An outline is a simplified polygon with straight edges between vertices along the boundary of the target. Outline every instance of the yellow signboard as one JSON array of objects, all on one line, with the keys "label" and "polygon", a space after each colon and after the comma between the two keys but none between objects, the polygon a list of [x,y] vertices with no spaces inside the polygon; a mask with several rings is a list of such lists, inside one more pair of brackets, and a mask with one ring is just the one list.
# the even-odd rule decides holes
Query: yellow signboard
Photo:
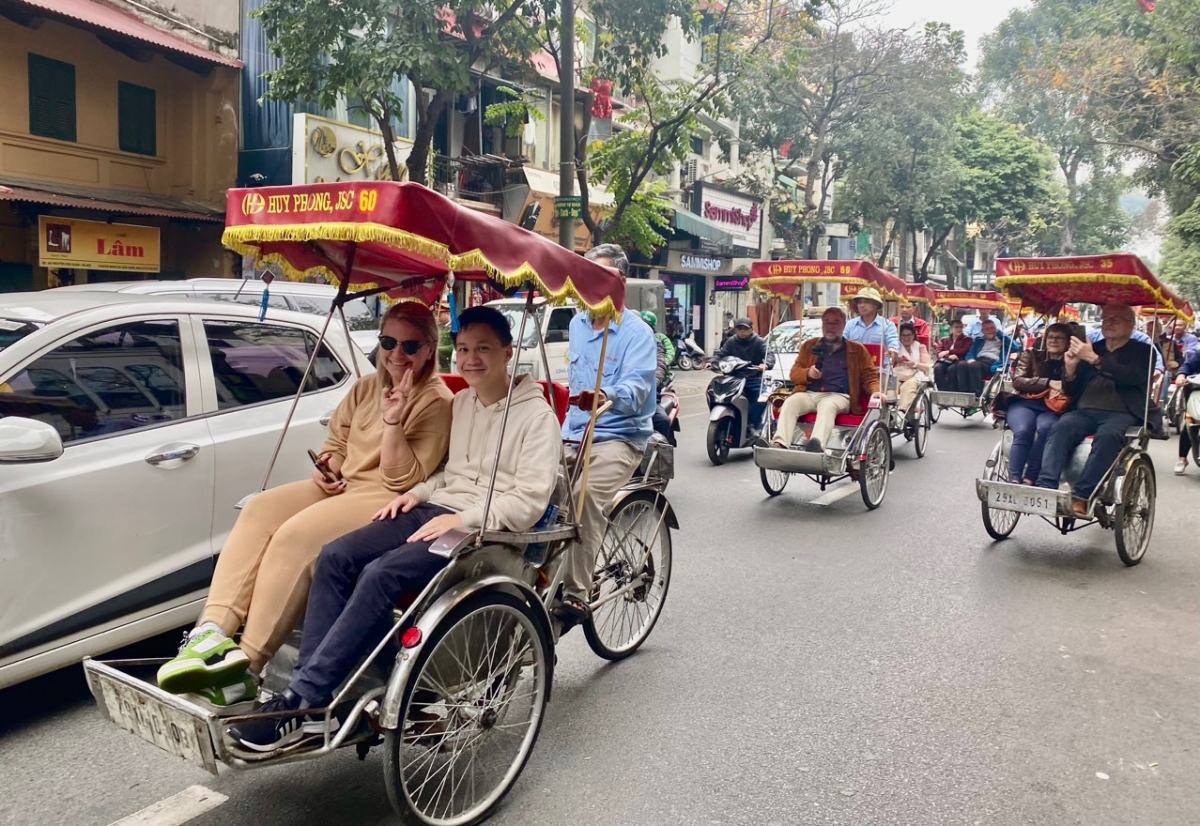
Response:
[{"label": "yellow signboard", "polygon": [[48,268],[71,268],[156,273],[161,270],[160,232],[158,228],[123,224],[117,224],[41,215],[39,219],[39,265]]}]

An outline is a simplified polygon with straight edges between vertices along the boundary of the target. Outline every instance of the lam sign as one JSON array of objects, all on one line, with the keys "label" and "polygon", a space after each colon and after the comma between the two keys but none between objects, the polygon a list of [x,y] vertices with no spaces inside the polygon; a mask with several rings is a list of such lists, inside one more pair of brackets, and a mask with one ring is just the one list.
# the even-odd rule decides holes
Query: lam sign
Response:
[{"label": "lam sign", "polygon": [[41,215],[38,228],[39,266],[50,268],[77,268],[81,269],[155,273],[160,272],[160,237],[158,228],[56,217]]},{"label": "lam sign", "polygon": [[[366,128],[307,114],[294,114],[292,159],[293,163],[292,178],[294,184],[366,180],[391,180],[383,134]],[[405,164],[412,147],[412,141],[398,139],[393,143],[401,180],[407,180],[407,168]]]}]

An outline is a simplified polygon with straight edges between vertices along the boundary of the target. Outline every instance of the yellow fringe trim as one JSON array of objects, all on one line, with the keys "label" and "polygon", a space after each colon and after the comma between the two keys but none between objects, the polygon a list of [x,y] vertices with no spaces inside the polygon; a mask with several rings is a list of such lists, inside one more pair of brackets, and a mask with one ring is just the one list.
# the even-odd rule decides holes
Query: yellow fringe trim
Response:
[{"label": "yellow fringe trim", "polygon": [[[621,317],[611,295],[597,304],[587,303],[568,275],[562,288],[554,291],[546,285],[528,261],[512,272],[501,271],[479,250],[455,255],[444,245],[407,231],[371,223],[327,222],[298,225],[259,226],[255,225],[227,227],[222,235],[222,244],[254,261],[277,264],[291,280],[303,280],[312,275],[319,274],[334,282],[340,278],[329,267],[322,265],[303,270],[294,266],[280,253],[264,254],[258,244],[267,243],[316,241],[337,241],[363,243],[380,243],[445,265],[448,273],[480,269],[490,279],[508,288],[518,287],[526,282],[533,282],[550,303],[563,303],[569,298],[599,317]],[[372,284],[358,284],[365,289],[387,286]]]},{"label": "yellow fringe trim", "polygon": [[1077,272],[1063,275],[1049,274],[1026,274],[1002,276],[995,279],[996,287],[1018,300],[1022,297],[1013,294],[1020,286],[1038,286],[1050,284],[1097,283],[1127,286],[1132,285],[1141,287],[1154,297],[1156,305],[1191,323],[1194,317],[1179,306],[1162,290],[1154,287],[1141,276],[1128,274],[1116,274],[1100,272]]}]

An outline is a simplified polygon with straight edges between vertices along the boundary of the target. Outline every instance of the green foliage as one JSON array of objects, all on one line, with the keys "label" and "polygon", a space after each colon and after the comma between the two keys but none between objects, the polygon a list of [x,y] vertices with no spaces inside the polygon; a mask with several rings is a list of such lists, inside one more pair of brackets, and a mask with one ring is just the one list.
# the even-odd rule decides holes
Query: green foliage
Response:
[{"label": "green foliage", "polygon": [[540,122],[545,120],[545,115],[541,108],[544,100],[540,91],[536,90],[519,91],[506,86],[500,86],[496,90],[512,99],[487,106],[485,114],[485,123],[494,126],[503,126],[508,137],[513,138],[521,136],[525,125],[530,120]]}]

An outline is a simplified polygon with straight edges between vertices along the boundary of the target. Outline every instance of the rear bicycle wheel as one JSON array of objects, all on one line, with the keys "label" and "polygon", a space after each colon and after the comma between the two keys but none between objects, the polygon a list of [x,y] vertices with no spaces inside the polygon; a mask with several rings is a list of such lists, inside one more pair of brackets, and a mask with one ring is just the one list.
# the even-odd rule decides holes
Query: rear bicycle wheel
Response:
[{"label": "rear bicycle wheel", "polygon": [[[1013,532],[1021,516],[1020,512],[994,509],[985,502],[980,502],[982,518],[986,532],[996,541],[1003,541]],[[1003,438],[993,449],[988,461],[984,477],[989,480],[1007,480],[1009,476],[1008,456],[1003,449]]]},{"label": "rear bicycle wheel", "polygon": [[636,651],[650,634],[660,615],[669,587],[672,564],[672,547],[666,500],[661,494],[648,490],[634,494],[620,502],[609,516],[608,525],[597,560],[597,565],[589,601],[593,608],[583,628],[589,646],[598,656],[611,661],[623,659]]},{"label": "rear bicycle wheel", "polygon": [[776,496],[781,494],[786,486],[790,476],[787,472],[772,469],[760,468],[760,480],[765,491],[771,496]]},{"label": "rear bicycle wheel", "polygon": [[915,454],[919,458],[923,457],[927,450],[928,439],[931,426],[929,396],[923,393],[916,401],[916,411],[913,418],[914,438],[913,442]]},{"label": "rear bicycle wheel", "polygon": [[450,612],[432,632],[420,653],[404,691],[399,728],[385,733],[384,779],[390,803],[405,823],[427,826],[469,826],[484,820],[515,783],[533,749],[543,720],[549,682],[551,652],[530,607],[514,596],[487,590]]},{"label": "rear bicycle wheel", "polygon": [[1156,484],[1153,470],[1144,456],[1138,456],[1128,469],[1122,482],[1121,500],[1115,509],[1114,526],[1117,552],[1122,562],[1128,567],[1139,564],[1147,550],[1154,523],[1156,490]]}]

